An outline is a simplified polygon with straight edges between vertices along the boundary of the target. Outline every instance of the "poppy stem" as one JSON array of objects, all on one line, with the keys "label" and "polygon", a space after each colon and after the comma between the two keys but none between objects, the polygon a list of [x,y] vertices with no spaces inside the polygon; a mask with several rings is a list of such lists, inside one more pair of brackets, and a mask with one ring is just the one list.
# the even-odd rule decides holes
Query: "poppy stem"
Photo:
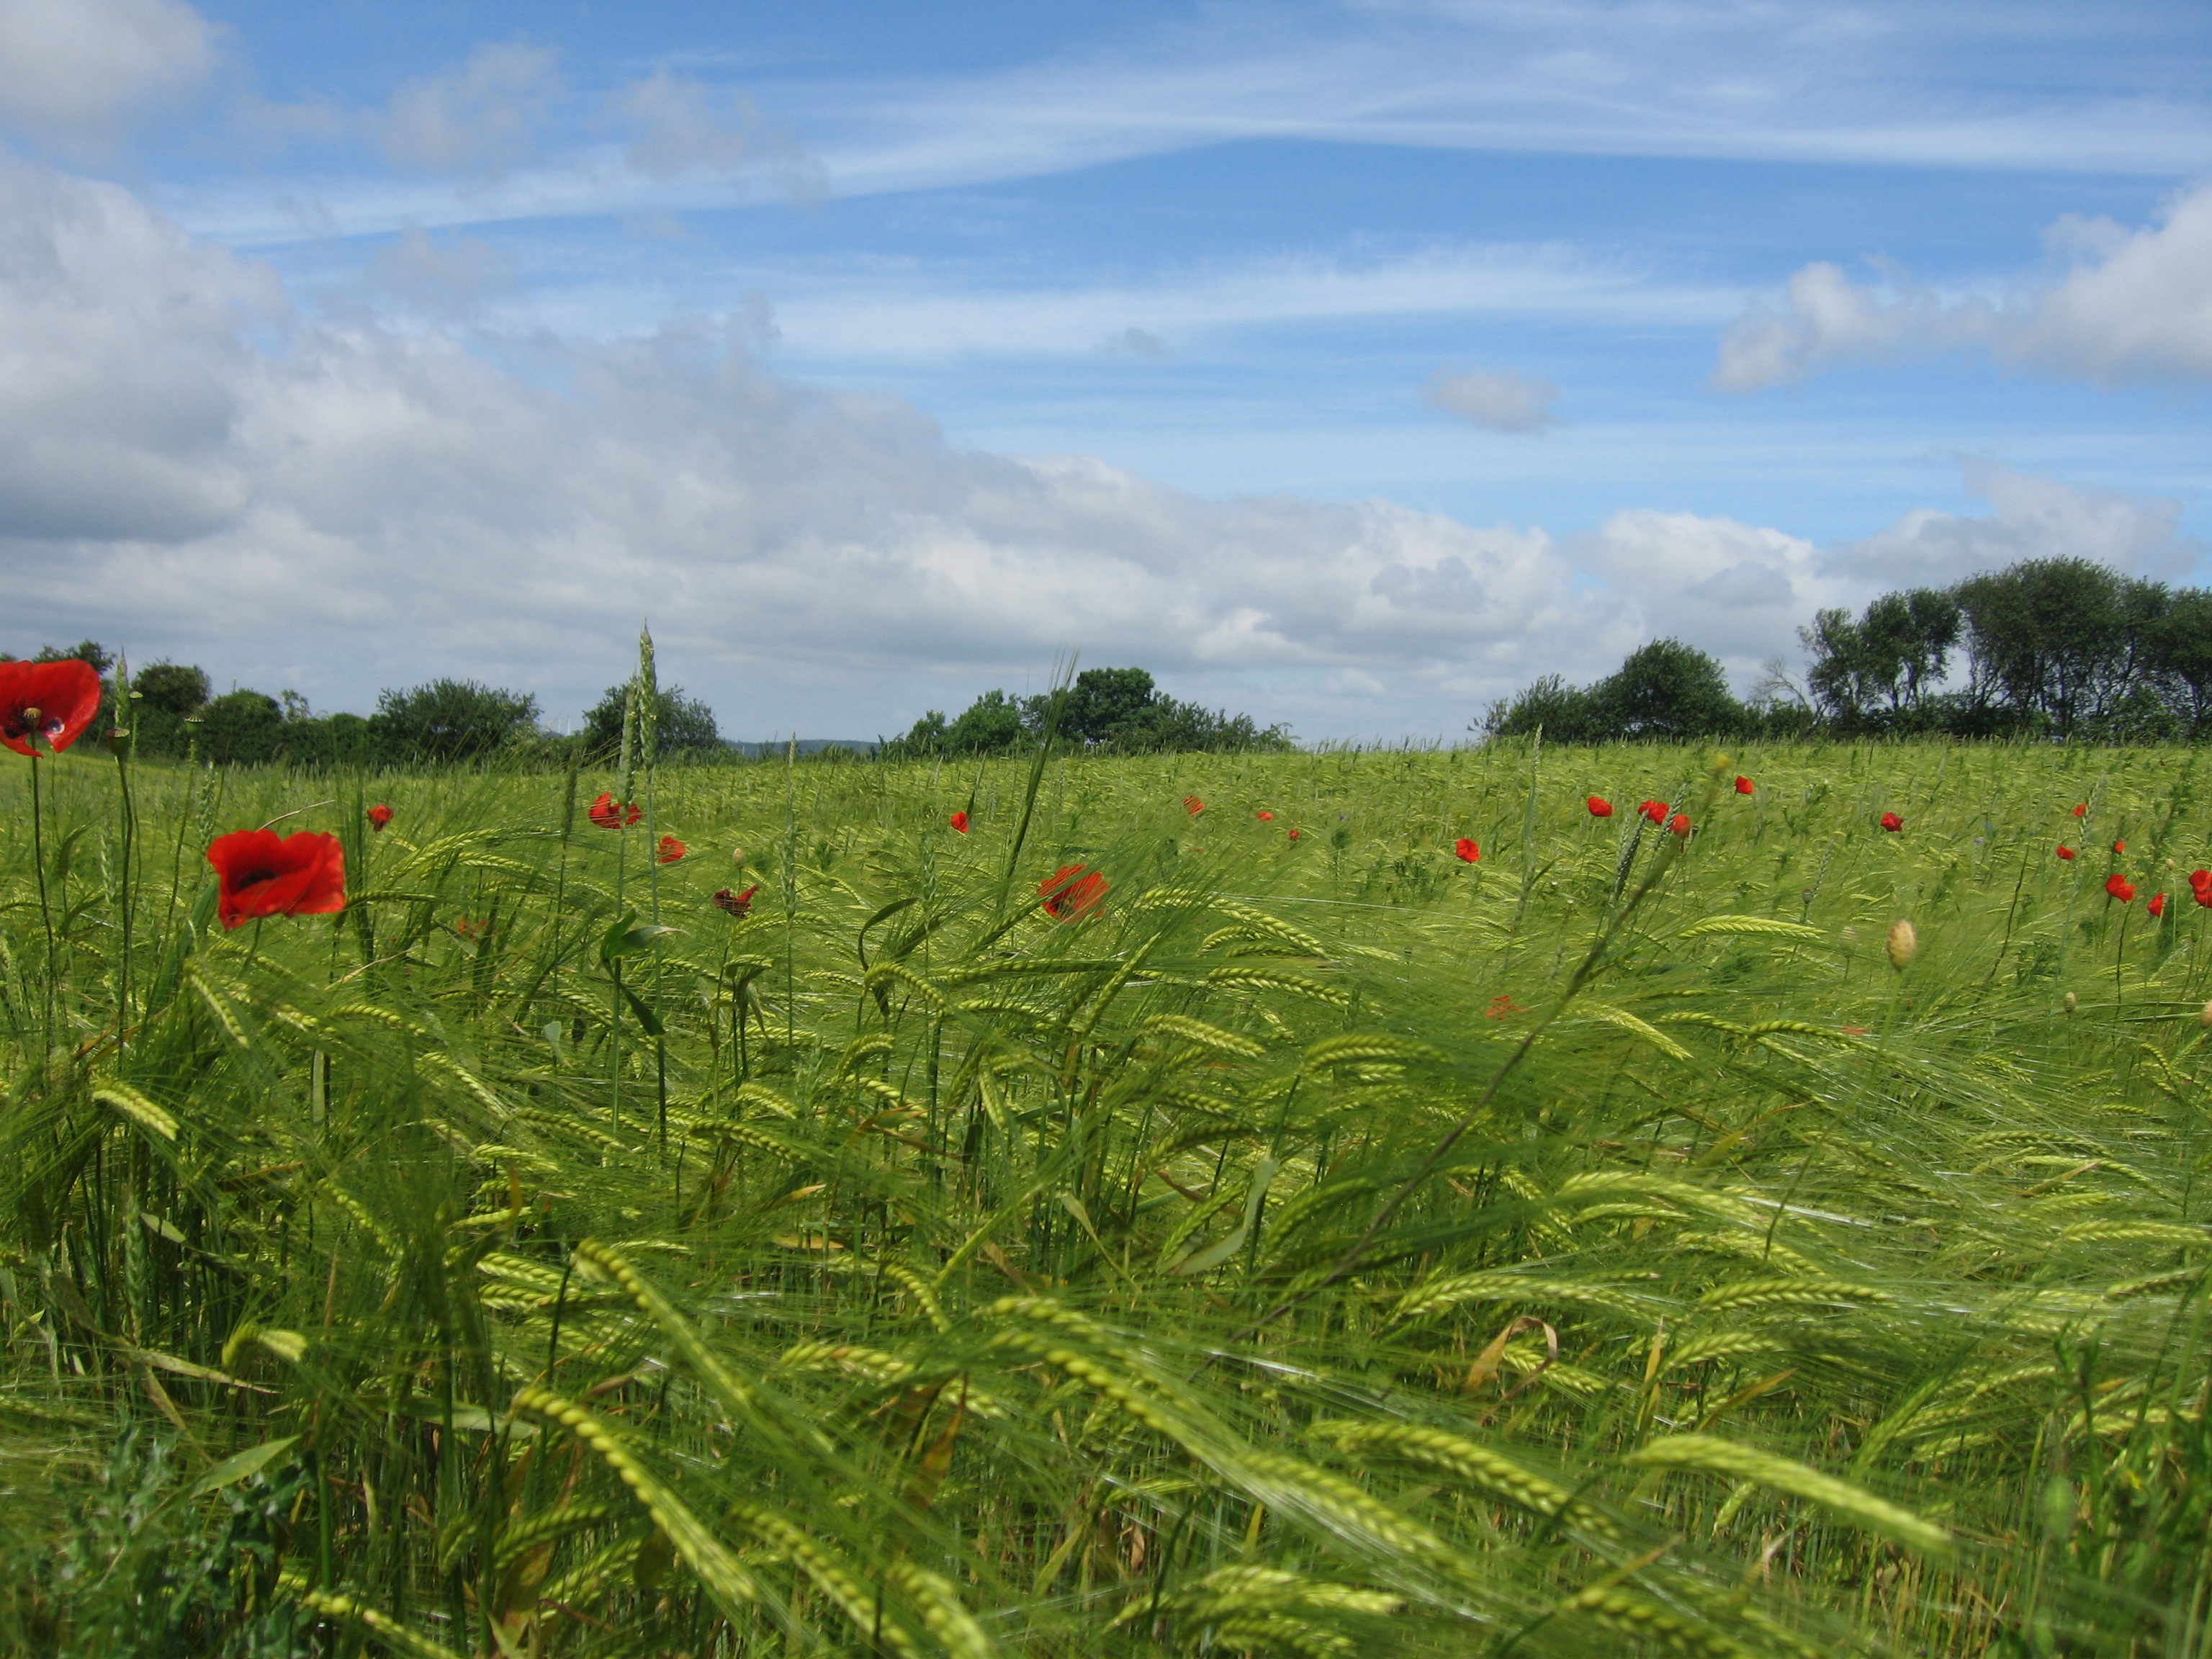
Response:
[{"label": "poppy stem", "polygon": [[[50,1054],[52,1046],[55,1006],[56,944],[50,905],[43,848],[42,811],[40,757],[34,754],[30,757],[34,869],[46,945],[46,981],[44,1003],[46,1050]],[[41,1055],[41,1068],[46,1065],[46,1054]]]}]

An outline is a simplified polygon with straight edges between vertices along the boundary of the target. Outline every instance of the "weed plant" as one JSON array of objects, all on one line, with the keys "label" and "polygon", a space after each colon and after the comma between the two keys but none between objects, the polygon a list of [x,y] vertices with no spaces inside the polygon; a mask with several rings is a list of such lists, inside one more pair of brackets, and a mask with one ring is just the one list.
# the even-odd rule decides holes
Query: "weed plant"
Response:
[{"label": "weed plant", "polygon": [[[35,842],[27,763],[0,781],[0,1000],[6,1094],[0,1167],[0,1634],[13,1652],[73,1655],[2212,1655],[2212,1443],[2207,1443],[2206,927],[2185,876],[2209,850],[2193,753],[1918,745],[1707,753],[1661,747],[876,765],[651,769],[648,732],[630,758],[645,817],[608,830],[582,808],[618,776],[374,776],[141,766],[80,750],[44,761]],[[218,927],[204,849],[216,834],[277,819],[344,837],[352,902],[343,914]],[[1106,878],[1096,903],[1039,903],[1071,865]],[[1633,812],[1647,796],[1690,817],[1686,840]]]}]

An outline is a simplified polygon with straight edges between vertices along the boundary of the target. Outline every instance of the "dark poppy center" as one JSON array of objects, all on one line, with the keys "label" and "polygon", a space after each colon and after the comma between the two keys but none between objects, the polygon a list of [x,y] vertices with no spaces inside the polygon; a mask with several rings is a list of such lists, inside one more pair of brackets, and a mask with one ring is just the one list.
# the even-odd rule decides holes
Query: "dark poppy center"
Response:
[{"label": "dark poppy center", "polygon": [[234,892],[242,891],[249,888],[276,879],[283,872],[274,868],[259,868],[246,871],[234,876],[231,884]]}]

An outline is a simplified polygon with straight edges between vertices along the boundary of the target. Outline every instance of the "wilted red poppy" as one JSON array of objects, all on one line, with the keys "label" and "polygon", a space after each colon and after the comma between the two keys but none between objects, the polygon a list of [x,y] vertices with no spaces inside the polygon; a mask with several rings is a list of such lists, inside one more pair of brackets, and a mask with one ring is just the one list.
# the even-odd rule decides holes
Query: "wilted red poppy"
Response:
[{"label": "wilted red poppy", "polygon": [[20,754],[35,758],[39,752],[35,740],[41,739],[56,754],[70,747],[97,716],[103,690],[99,674],[90,665],[77,659],[44,663],[0,662],[0,742]]},{"label": "wilted red poppy", "polygon": [[388,805],[378,804],[368,808],[365,816],[373,831],[380,831],[391,823],[394,816],[393,811]]},{"label": "wilted red poppy", "polygon": [[1590,816],[1596,818],[1608,818],[1613,815],[1613,805],[1604,798],[1593,794],[1586,798],[1586,806]]},{"label": "wilted red poppy", "polygon": [[1272,822],[1274,817],[1272,811],[1265,810],[1259,810],[1256,814],[1257,820],[1264,822]]},{"label": "wilted red poppy", "polygon": [[714,896],[713,902],[717,907],[736,918],[742,919],[747,915],[754,896],[757,891],[757,883],[734,895],[727,890],[718,890]]},{"label": "wilted red poppy", "polygon": [[1204,809],[1204,803],[1201,799],[1194,794],[1186,796],[1182,802],[1188,812],[1194,816],[1200,814]]},{"label": "wilted red poppy", "polygon": [[1462,861],[1471,863],[1480,861],[1480,851],[1478,843],[1470,838],[1462,837],[1455,842],[1454,850],[1455,854]]},{"label": "wilted red poppy", "polygon": [[1899,815],[1893,811],[1887,811],[1881,815],[1879,823],[1880,829],[1887,832],[1901,832],[1904,827],[1904,822]]},{"label": "wilted red poppy", "polygon": [[655,855],[656,861],[665,865],[680,861],[687,854],[686,845],[673,836],[663,836],[659,842]]},{"label": "wilted red poppy", "polygon": [[1741,795],[1748,795],[1753,793],[1754,787],[1753,781],[1747,776],[1739,775],[1735,778],[1734,784],[1735,792]]},{"label": "wilted red poppy", "polygon": [[2147,908],[2149,915],[2154,919],[2162,917],[2166,903],[2166,894],[2160,892],[2154,896],[2148,902]]},{"label": "wilted red poppy", "polygon": [[2086,802],[2075,805],[2071,810],[2072,815],[2078,818],[2085,817],[2087,808]]},{"label": "wilted red poppy", "polygon": [[1654,799],[1648,799],[1640,803],[1638,812],[1656,825],[1665,823],[1668,814],[1668,810],[1665,803]]},{"label": "wilted red poppy", "polygon": [[949,820],[950,827],[958,833],[964,835],[969,833],[969,814],[963,810],[957,811],[951,815]]},{"label": "wilted red poppy", "polygon": [[248,919],[274,915],[328,914],[343,910],[345,905],[343,849],[337,835],[301,830],[285,837],[266,829],[231,832],[216,839],[205,854],[219,877],[218,915],[226,928],[234,928]]},{"label": "wilted red poppy", "polygon": [[2075,850],[2062,842],[2057,848],[2057,855],[2062,861],[2074,861],[2077,855]]},{"label": "wilted red poppy", "polygon": [[2124,904],[2131,902],[2136,896],[2136,888],[2118,872],[2108,876],[2105,887],[2109,896]]},{"label": "wilted red poppy", "polygon": [[1097,910],[1110,885],[1103,875],[1081,864],[1064,866],[1040,884],[1037,890],[1046,913],[1062,921],[1081,921]]},{"label": "wilted red poppy", "polygon": [[635,804],[629,804],[626,809],[614,801],[611,793],[602,792],[587,810],[587,816],[593,823],[602,828],[617,829],[637,823],[642,817],[641,809]]},{"label": "wilted red poppy", "polygon": [[1677,813],[1671,819],[1668,826],[1674,834],[1680,837],[1689,836],[1692,827],[1692,821],[1686,814]]}]

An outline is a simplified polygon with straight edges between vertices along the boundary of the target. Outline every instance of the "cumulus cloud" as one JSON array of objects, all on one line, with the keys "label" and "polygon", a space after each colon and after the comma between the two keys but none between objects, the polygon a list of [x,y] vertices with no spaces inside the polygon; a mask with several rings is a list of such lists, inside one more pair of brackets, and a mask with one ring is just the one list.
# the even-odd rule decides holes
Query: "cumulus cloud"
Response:
[{"label": "cumulus cloud", "polygon": [[539,137],[564,89],[554,51],[519,41],[482,45],[456,70],[406,82],[395,93],[386,111],[369,124],[378,142],[394,165],[410,171],[495,178],[538,155]]},{"label": "cumulus cloud", "polygon": [[1155,333],[1136,326],[1129,326],[1108,336],[1101,343],[1101,349],[1109,353],[1125,353],[1155,358],[1168,356],[1170,350],[1169,343]]},{"label": "cumulus cloud", "polygon": [[2135,574],[2164,577],[2183,576],[2206,555],[2203,544],[2179,529],[2180,502],[2023,474],[1986,459],[1971,457],[1962,463],[1967,489],[1991,504],[1990,514],[1966,515],[1917,508],[1875,534],[1834,549],[1828,567],[1838,578],[1883,586],[1941,586],[2029,558],[2082,556]]},{"label": "cumulus cloud", "polygon": [[1685,512],[1634,509],[1615,513],[1594,531],[1566,538],[1563,549],[1577,568],[1627,601],[1650,636],[1679,636],[1741,669],[1784,647],[1814,609],[1837,601],[1839,587],[1823,570],[1821,552],[1814,544],[1778,530]]},{"label": "cumulus cloud", "polygon": [[0,125],[35,140],[70,149],[97,148],[112,140],[120,124],[137,110],[198,86],[216,65],[217,32],[206,18],[182,0],[0,0]]},{"label": "cumulus cloud", "polygon": [[1559,395],[1555,385],[1543,378],[1525,378],[1516,370],[1496,372],[1477,368],[1461,372],[1439,368],[1427,381],[1425,394],[1426,403],[1458,416],[1478,427],[1505,433],[1538,432],[1558,423],[1550,409]]},{"label": "cumulus cloud", "polygon": [[1781,307],[1756,306],[1731,326],[1722,341],[1712,380],[1722,389],[1747,392],[1804,379],[1839,364],[1886,361],[1980,344],[2007,363],[2109,384],[2132,380],[2212,380],[2212,183],[2180,195],[2160,215],[2160,222],[2130,230],[2107,219],[2068,215],[2046,231],[2045,246],[2069,262],[2063,274],[2040,282],[2025,282],[2014,297],[1946,296],[1899,275],[1877,284],[1855,284],[1839,266],[1824,262],[1808,264],[1790,277]]},{"label": "cumulus cloud", "polygon": [[[723,682],[841,684],[852,707],[876,707],[886,679],[963,665],[981,684],[1075,644],[1092,660],[1139,659],[1167,675],[1477,664],[1504,683],[1528,672],[1529,643],[1565,632],[1571,575],[1543,531],[1476,526],[1382,501],[1338,504],[1285,496],[1210,501],[1084,458],[1029,460],[960,450],[904,401],[811,388],[766,373],[744,347],[757,318],[695,321],[613,345],[531,339],[529,362],[509,369],[484,340],[289,318],[266,271],[191,240],[122,191],[15,163],[0,173],[0,550],[16,626],[125,640],[149,650],[266,655],[320,665],[303,683],[319,702],[359,701],[362,684],[459,667],[533,684],[556,707],[604,684],[617,617],[652,613],[670,649],[718,665]],[[388,256],[394,270],[450,265],[453,252],[418,238]]]}]

